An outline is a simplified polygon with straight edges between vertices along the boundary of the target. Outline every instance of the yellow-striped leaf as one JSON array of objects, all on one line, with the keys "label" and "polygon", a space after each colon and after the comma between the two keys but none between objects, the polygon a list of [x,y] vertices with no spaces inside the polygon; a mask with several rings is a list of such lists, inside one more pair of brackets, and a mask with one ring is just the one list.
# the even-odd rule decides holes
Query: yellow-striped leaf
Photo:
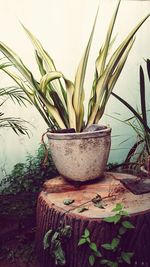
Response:
[{"label": "yellow-striped leaf", "polygon": [[[87,65],[89,54],[93,37],[95,27],[98,13],[98,10],[97,12],[94,23],[90,37],[85,51],[83,56],[79,64],[75,78],[75,89],[73,99],[73,103],[76,114],[77,120],[77,125],[80,120],[80,110],[83,109],[83,105],[82,101],[83,97],[82,97],[84,89],[84,82]],[[79,128],[78,126],[77,128]],[[80,132],[80,129],[79,130]]]}]

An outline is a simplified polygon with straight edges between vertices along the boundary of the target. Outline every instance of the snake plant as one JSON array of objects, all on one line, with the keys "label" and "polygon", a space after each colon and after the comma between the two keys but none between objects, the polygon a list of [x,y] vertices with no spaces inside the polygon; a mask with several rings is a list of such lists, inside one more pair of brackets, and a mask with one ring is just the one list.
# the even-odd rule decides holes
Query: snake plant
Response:
[{"label": "snake plant", "polygon": [[[34,104],[37,109],[43,117],[49,128],[55,130],[59,129],[74,128],[77,132],[81,132],[86,127],[94,123],[98,123],[104,113],[107,102],[124,66],[125,63],[135,40],[135,34],[144,22],[146,21],[150,14],[143,18],[131,31],[108,59],[108,53],[114,41],[114,39],[112,35],[121,0],[119,0],[114,13],[109,24],[104,43],[101,47],[95,63],[95,72],[92,85],[91,86],[91,93],[88,105],[88,111],[85,117],[84,112],[84,98],[85,94],[84,89],[84,84],[88,60],[98,13],[96,15],[94,23],[85,51],[77,69],[74,82],[67,79],[65,75],[57,70],[53,60],[45,50],[37,38],[22,24],[23,28],[30,39],[34,47],[36,60],[39,70],[41,76],[39,81],[36,80],[33,74],[16,53],[3,43],[0,41],[0,50],[10,62],[1,64],[0,67],[3,71],[13,79],[26,94],[32,104]],[[18,70],[14,72],[10,68],[10,64]]]}]

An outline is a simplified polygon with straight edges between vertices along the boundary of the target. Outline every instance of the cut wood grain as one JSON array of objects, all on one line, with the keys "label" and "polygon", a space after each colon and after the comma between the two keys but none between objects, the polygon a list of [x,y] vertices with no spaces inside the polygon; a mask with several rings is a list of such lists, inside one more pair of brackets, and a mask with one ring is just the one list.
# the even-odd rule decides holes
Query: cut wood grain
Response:
[{"label": "cut wood grain", "polygon": [[[150,267],[149,239],[150,237],[150,193],[142,195],[134,195],[120,183],[120,179],[128,178],[132,179],[136,179],[134,175],[115,173],[106,173],[105,179],[101,179],[89,184],[75,185],[65,180],[60,176],[46,182],[43,190],[40,194],[38,199],[37,214],[37,248],[40,264],[41,267],[46,267],[50,266],[55,267],[54,259],[53,259],[49,250],[44,251],[43,246],[43,238],[46,232],[50,229],[57,230],[61,220],[72,227],[72,234],[70,239],[64,244],[64,248],[67,264],[65,267],[89,267],[88,258],[88,254],[84,247],[79,248],[77,244],[86,227],[91,231],[91,240],[95,242],[100,250],[101,244],[110,242],[116,233],[117,226],[104,222],[103,218],[113,215],[112,209],[115,207],[116,203],[122,203],[130,215],[130,219],[135,226],[134,230],[129,231],[122,242],[122,250],[127,251],[134,252],[134,256],[132,266],[140,267],[143,266]],[[91,200],[98,195],[102,198],[103,209],[97,208]],[[64,205],[64,199],[72,199],[75,201],[69,206]],[[79,207],[86,207],[87,209],[83,213],[79,213]],[[93,266],[100,267],[99,263],[97,263]],[[110,251],[107,255],[105,256],[109,256]]]}]

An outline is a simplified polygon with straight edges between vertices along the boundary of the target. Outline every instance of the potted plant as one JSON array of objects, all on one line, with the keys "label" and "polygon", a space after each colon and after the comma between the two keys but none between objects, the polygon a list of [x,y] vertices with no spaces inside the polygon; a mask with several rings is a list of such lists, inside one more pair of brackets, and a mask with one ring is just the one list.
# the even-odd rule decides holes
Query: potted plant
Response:
[{"label": "potted plant", "polygon": [[103,175],[106,163],[108,158],[110,146],[110,135],[111,129],[106,126],[96,126],[104,113],[106,104],[123,68],[135,40],[134,35],[149,16],[149,14],[141,20],[118,47],[112,55],[108,57],[108,53],[113,43],[112,34],[121,0],[119,0],[110,22],[105,41],[99,52],[95,66],[95,73],[91,90],[91,95],[88,104],[88,111],[85,115],[84,108],[84,83],[89,54],[98,13],[97,13],[89,40],[82,58],[77,69],[74,83],[67,79],[62,73],[57,71],[52,59],[44,49],[41,44],[31,32],[22,25],[24,29],[34,46],[36,59],[40,71],[41,77],[39,81],[36,80],[33,74],[24,64],[17,54],[0,41],[0,50],[12,64],[21,74],[20,76],[10,70],[5,62],[1,65],[1,69],[15,81],[22,89],[41,114],[50,129],[48,136],[53,159],[59,172],[67,178],[74,180],[81,181],[94,179]]}]

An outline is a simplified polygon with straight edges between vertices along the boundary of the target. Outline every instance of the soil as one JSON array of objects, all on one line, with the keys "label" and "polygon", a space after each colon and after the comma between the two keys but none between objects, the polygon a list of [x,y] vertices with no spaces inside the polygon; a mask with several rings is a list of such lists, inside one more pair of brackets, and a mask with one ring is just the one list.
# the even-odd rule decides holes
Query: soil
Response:
[{"label": "soil", "polygon": [[0,229],[0,238],[1,242],[0,257],[0,267],[38,267],[38,265],[36,261],[36,255],[34,247],[35,232],[35,228],[31,228],[31,227],[22,230],[18,229],[18,223],[12,220],[12,218],[7,218],[6,222],[5,219],[1,220],[0,224],[1,226],[3,220],[3,228],[2,226]]},{"label": "soil", "polygon": [[[0,267],[39,267],[37,261],[36,262],[35,243],[36,221],[35,217],[36,205],[36,200],[37,196],[35,194],[27,198],[22,195],[20,196],[15,195],[15,196],[10,195],[0,196],[0,256]],[[27,199],[28,199],[31,205],[27,205]],[[24,202],[22,201],[24,197]]]},{"label": "soil", "polygon": [[7,262],[6,260],[2,261],[0,261],[0,267],[38,267],[37,263],[24,263],[20,260],[22,259],[17,260],[15,263],[13,263]]}]

